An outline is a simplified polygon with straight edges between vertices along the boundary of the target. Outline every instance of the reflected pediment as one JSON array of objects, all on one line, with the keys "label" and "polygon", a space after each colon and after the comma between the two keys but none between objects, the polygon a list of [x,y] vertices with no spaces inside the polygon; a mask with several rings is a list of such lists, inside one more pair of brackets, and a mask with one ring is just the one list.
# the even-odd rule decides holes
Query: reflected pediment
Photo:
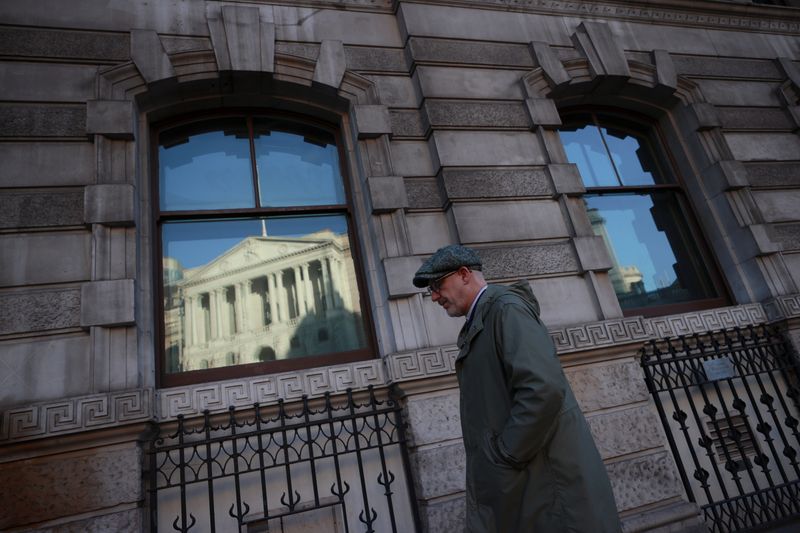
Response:
[{"label": "reflected pediment", "polygon": [[327,231],[322,231],[303,237],[291,238],[262,236],[248,237],[205,265],[184,270],[182,285],[189,285],[229,275],[230,273],[272,262],[278,262],[294,256],[298,259],[292,262],[304,262],[304,256],[320,247],[338,240],[333,232]]}]

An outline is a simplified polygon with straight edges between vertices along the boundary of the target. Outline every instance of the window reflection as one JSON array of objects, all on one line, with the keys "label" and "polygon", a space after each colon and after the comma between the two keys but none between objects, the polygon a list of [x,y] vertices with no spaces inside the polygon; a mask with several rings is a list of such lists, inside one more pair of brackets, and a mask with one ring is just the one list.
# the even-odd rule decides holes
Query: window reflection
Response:
[{"label": "window reflection", "polygon": [[247,125],[243,118],[226,118],[211,120],[189,126],[181,126],[162,132],[159,138],[160,193],[160,206],[162,210],[189,210],[255,207]]},{"label": "window reflection", "polygon": [[165,371],[174,372],[295,358],[361,349],[367,346],[346,222],[344,215],[320,216],[167,222],[162,227],[164,278],[165,348],[168,360]]},{"label": "window reflection", "polygon": [[300,126],[267,119],[255,119],[254,124],[254,141],[259,180],[259,196],[261,204],[265,206],[325,205],[341,204],[345,202],[343,183],[340,175],[338,153],[333,136],[317,130],[305,130]]},{"label": "window reflection", "polygon": [[577,166],[587,190],[584,200],[594,233],[603,238],[613,263],[609,276],[622,309],[653,314],[647,308],[719,298],[719,291],[704,260],[696,236],[690,231],[681,188],[677,185],[656,130],[630,118],[611,114],[582,112],[569,114],[559,132],[569,161]]},{"label": "window reflection", "polygon": [[613,266],[609,274],[622,308],[625,309],[678,303],[715,296],[713,286],[701,261],[699,252],[680,216],[677,199],[674,193],[665,191],[639,194],[627,194],[594,196],[588,195],[584,197],[589,217],[595,234],[603,238],[606,243]]}]

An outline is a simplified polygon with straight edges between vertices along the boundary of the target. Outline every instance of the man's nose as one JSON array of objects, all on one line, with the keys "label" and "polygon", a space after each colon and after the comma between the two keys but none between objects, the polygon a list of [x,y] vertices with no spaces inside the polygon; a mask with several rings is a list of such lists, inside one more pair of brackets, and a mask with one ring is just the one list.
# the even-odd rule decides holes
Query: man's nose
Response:
[{"label": "man's nose", "polygon": [[431,298],[433,302],[436,302],[440,297],[438,291],[432,291],[431,294]]}]

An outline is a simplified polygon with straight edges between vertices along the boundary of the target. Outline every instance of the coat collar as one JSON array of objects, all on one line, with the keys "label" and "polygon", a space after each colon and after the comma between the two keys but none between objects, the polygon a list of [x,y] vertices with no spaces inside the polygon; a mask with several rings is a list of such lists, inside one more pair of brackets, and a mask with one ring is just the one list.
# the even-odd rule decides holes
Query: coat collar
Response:
[{"label": "coat collar", "polygon": [[492,304],[499,294],[505,291],[503,286],[488,285],[486,289],[483,293],[474,310],[473,318],[470,322],[463,325],[459,333],[457,343],[460,350],[456,360],[457,361],[466,356],[469,351],[469,346],[474,337],[483,330],[485,317]]}]

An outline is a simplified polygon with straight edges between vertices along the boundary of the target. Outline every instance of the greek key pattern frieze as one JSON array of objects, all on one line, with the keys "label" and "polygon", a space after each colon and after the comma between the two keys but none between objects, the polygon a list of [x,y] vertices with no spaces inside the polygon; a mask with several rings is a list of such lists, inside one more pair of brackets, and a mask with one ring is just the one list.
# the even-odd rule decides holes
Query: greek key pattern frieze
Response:
[{"label": "greek key pattern frieze", "polygon": [[790,33],[800,32],[800,22],[755,14],[743,15],[730,12],[724,13],[683,11],[666,7],[644,6],[623,6],[589,2],[546,0],[460,0],[463,5],[479,5],[483,8],[493,5],[525,12],[546,13],[551,14],[558,13],[582,16],[601,16],[605,18],[619,18],[639,20],[658,23],[688,26],[717,27],[730,29],[774,31]]},{"label": "greek key pattern frieze", "polygon": [[386,360],[389,377],[392,382],[397,382],[434,376],[452,374],[455,370],[455,361],[458,351],[457,346],[441,346],[433,348],[395,354],[389,356]]},{"label": "greek key pattern frieze", "polygon": [[767,321],[767,316],[761,304],[748,304],[740,306],[735,306],[654,318],[648,320],[652,329],[654,338],[660,338],[722,330],[730,328],[759,324]]},{"label": "greek key pattern frieze", "polygon": [[[551,329],[550,334],[559,355],[608,347],[643,342],[652,339],[727,329],[763,323],[767,321],[767,314],[761,304],[749,304],[653,318],[629,317]],[[454,361],[459,349],[454,346],[441,346],[389,355],[386,360],[389,377],[392,382],[399,382],[449,374],[455,372]],[[792,309],[796,316],[800,316],[800,296],[782,298],[779,303],[787,309]]]},{"label": "greek key pattern frieze", "polygon": [[556,329],[549,332],[559,354],[600,347],[627,343],[644,340],[650,338],[650,331],[641,316],[623,319],[611,320]]},{"label": "greek key pattern frieze", "polygon": [[333,394],[346,392],[348,388],[355,390],[365,389],[370,385],[381,386],[386,384],[386,374],[382,361],[374,360],[286,373],[164,389],[158,392],[159,420],[170,420],[180,415],[189,416],[197,415],[206,410],[213,412],[225,411],[230,407],[249,407],[256,403],[267,404],[276,402],[280,399],[288,400],[300,398],[304,395],[311,397],[321,396],[328,392]]},{"label": "greek key pattern frieze", "polygon": [[24,440],[57,434],[65,434],[147,420],[152,417],[152,391],[148,389],[139,389],[130,391],[119,392],[65,399],[60,401],[6,409],[0,412],[0,442]]},{"label": "greek key pattern frieze", "polygon": [[769,321],[773,321],[800,317],[800,295],[796,294],[795,295],[783,296],[775,298],[765,302],[763,306]]}]

